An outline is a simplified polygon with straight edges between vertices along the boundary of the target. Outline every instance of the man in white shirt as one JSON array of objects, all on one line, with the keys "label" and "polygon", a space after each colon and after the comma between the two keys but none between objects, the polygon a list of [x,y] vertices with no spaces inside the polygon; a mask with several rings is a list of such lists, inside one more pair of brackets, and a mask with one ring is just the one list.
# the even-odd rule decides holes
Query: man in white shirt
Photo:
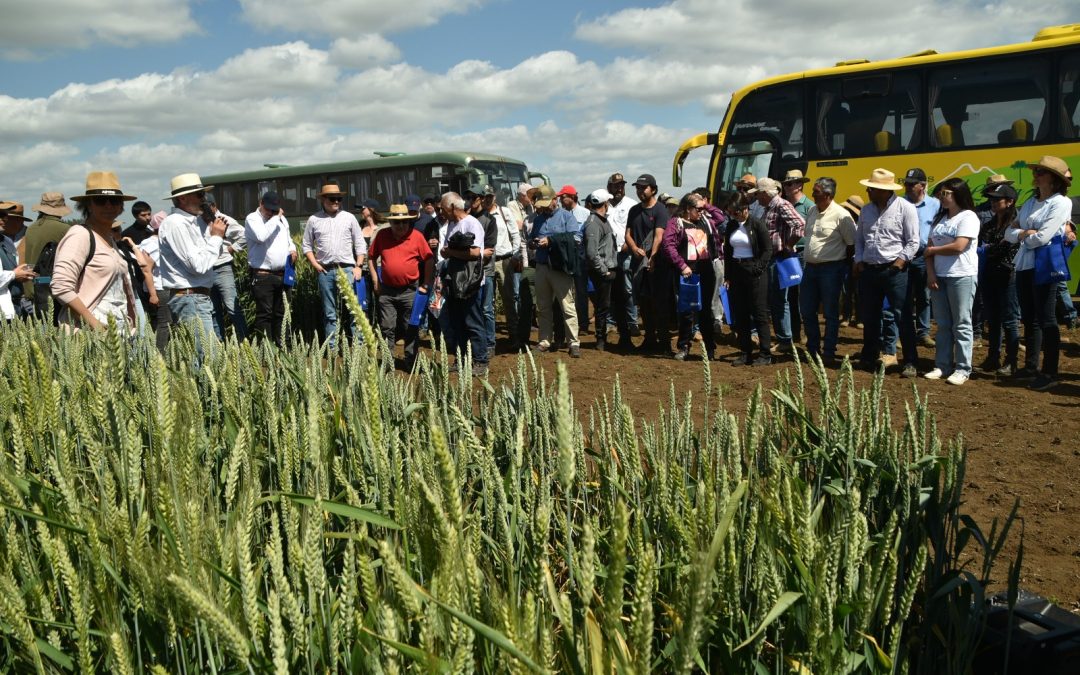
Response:
[{"label": "man in white shirt", "polygon": [[214,266],[215,278],[212,288],[211,299],[214,305],[214,321],[215,331],[219,339],[225,339],[225,316],[227,312],[237,340],[243,340],[247,333],[246,320],[238,299],[233,262],[233,252],[244,249],[244,226],[230,216],[220,211],[212,194],[206,193],[206,202],[215,216],[220,217],[226,221],[226,230],[223,243],[222,252]]},{"label": "man in white shirt", "polygon": [[[327,182],[319,193],[322,209],[308,218],[303,234],[302,249],[306,257],[317,273],[320,292],[323,305],[325,337],[332,348],[336,345],[340,299],[337,286],[337,270],[341,269],[354,282],[361,280],[367,248],[359,223],[353,214],[341,209],[345,195],[337,184]],[[355,317],[350,316],[348,322],[349,334],[356,335]]]},{"label": "man in white shirt", "polygon": [[215,335],[213,325],[213,306],[209,295],[214,282],[214,266],[221,253],[226,224],[225,219],[217,218],[206,224],[201,217],[204,193],[214,186],[204,186],[198,174],[188,173],[175,176],[171,182],[171,195],[165,198],[172,201],[173,209],[160,225],[159,236],[162,286],[170,292],[169,305],[174,324],[195,323],[197,343],[201,345],[199,329],[208,336]]},{"label": "man in white shirt", "polygon": [[519,283],[522,264],[522,241],[521,232],[511,211],[506,207],[498,206],[493,194],[484,197],[483,204],[491,218],[495,221],[497,229],[497,239],[494,251],[496,285],[502,298],[506,327],[511,343],[516,345],[518,340],[515,334],[518,318],[517,308]]},{"label": "man in white shirt", "polygon": [[295,265],[298,255],[290,235],[288,223],[280,206],[280,198],[276,192],[270,191],[262,195],[259,208],[246,217],[243,234],[247,246],[251,280],[251,292],[256,312],[252,333],[264,338],[269,335],[279,347],[282,343],[281,331],[285,312],[284,301],[284,272],[288,259]]},{"label": "man in white shirt", "polygon": [[633,347],[631,338],[639,335],[637,308],[633,298],[633,277],[631,269],[633,254],[626,242],[626,230],[630,209],[639,202],[625,195],[626,182],[622,173],[614,173],[608,178],[607,191],[612,195],[607,215],[607,219],[615,238],[618,264],[617,277],[612,286],[611,309],[609,316],[609,326],[617,327],[620,337],[620,348],[629,350]]},{"label": "man in white shirt", "polygon": [[[485,377],[488,371],[488,346],[483,308],[482,285],[463,297],[455,297],[454,289],[444,282],[443,289],[445,301],[439,317],[447,349],[458,357],[451,371],[457,371],[467,343],[471,344],[474,376]],[[454,269],[476,261],[482,262],[485,235],[484,228],[476,218],[469,214],[466,200],[456,193],[448,192],[443,195],[440,204],[442,219],[448,224],[440,245],[440,255],[445,260],[443,269]],[[470,236],[472,241],[466,246],[462,239]]]}]

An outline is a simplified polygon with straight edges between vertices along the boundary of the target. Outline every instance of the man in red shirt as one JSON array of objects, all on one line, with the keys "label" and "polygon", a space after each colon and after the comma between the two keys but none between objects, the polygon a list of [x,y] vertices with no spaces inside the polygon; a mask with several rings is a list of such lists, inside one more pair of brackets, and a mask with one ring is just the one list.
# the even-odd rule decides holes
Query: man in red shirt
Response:
[{"label": "man in red shirt", "polygon": [[[404,336],[405,345],[403,366],[406,372],[411,371],[415,362],[418,340],[418,327],[409,322],[418,291],[426,299],[434,272],[434,257],[424,235],[412,227],[417,216],[410,215],[406,205],[391,205],[388,219],[391,226],[377,232],[369,249],[368,263],[374,292],[378,297],[378,317],[382,333],[392,351],[398,336]],[[381,261],[381,280],[376,268],[377,261]],[[421,279],[421,262],[423,271]]]}]

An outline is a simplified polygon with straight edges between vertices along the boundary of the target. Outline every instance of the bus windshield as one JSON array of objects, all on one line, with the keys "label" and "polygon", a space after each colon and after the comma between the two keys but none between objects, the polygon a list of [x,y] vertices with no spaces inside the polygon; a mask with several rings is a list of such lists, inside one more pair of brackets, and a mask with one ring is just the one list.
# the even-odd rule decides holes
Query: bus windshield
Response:
[{"label": "bus windshield", "polygon": [[495,191],[497,204],[504,206],[515,197],[520,185],[529,183],[525,165],[492,161],[473,161],[469,167],[483,173],[485,179]]},{"label": "bus windshield", "polygon": [[803,155],[803,101],[801,85],[795,84],[768,88],[753,92],[738,102],[730,127],[728,142],[767,140],[779,151],[780,156],[786,159],[800,159]]}]

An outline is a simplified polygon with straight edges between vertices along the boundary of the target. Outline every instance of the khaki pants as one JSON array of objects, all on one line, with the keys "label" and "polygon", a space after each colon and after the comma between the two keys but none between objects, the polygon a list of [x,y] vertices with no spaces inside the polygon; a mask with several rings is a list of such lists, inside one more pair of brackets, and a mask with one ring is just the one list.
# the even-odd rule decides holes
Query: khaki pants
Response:
[{"label": "khaki pants", "polygon": [[572,345],[579,344],[578,327],[574,288],[575,282],[572,276],[563,272],[552,270],[549,265],[538,263],[536,267],[536,293],[539,324],[539,341],[550,343],[553,335],[553,302],[557,300],[560,304],[565,320],[567,337]]}]

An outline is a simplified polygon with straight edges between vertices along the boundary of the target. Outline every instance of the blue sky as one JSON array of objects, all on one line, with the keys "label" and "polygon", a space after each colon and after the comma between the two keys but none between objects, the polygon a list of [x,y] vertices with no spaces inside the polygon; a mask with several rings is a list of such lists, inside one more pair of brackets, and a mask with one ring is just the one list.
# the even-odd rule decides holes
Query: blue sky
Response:
[{"label": "blue sky", "polygon": [[[0,197],[32,203],[44,189],[78,194],[88,170],[115,170],[128,192],[158,198],[174,174],[195,171],[206,174],[254,168],[271,161],[296,164],[362,158],[377,150],[421,151],[455,149],[497,152],[522,159],[560,184],[571,181],[584,191],[601,185],[608,174],[652,172],[666,188],[673,152],[689,135],[717,128],[731,91],[760,78],[852,58],[885,58],[933,47],[942,51],[1029,40],[1039,27],[1080,20],[1080,12],[1066,0],[1046,0],[1037,16],[1020,4],[953,0],[913,0],[905,5],[905,20],[919,30],[904,30],[880,18],[896,14],[894,3],[814,1],[768,3],[704,0],[635,3],[496,0],[415,0],[394,5],[380,1],[266,0],[39,0],[6,7],[0,31],[0,152]],[[703,183],[706,157],[700,152],[687,164],[687,186]]]}]

